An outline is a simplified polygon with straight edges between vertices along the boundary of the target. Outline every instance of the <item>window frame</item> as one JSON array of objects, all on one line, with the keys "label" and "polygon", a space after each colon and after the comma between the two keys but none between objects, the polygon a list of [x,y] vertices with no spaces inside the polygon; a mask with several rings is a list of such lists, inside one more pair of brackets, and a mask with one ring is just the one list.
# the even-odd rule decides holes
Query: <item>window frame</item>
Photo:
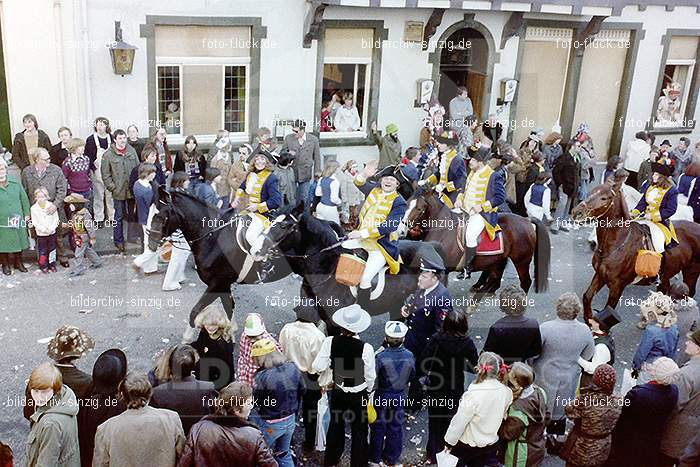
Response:
[{"label": "window frame", "polygon": [[[660,62],[658,76],[649,119],[646,126],[646,130],[655,134],[685,134],[692,133],[698,123],[695,119],[696,104],[700,95],[698,88],[700,87],[700,45],[700,29],[668,29],[662,39],[663,50]],[[662,94],[665,69],[667,65],[686,64],[682,62],[693,62],[694,64],[689,71],[688,86],[682,91],[686,101],[682,104],[681,118],[684,124],[680,125],[668,126],[657,125],[656,114],[659,98]],[[673,38],[687,36],[699,38],[694,59],[668,59]]]},{"label": "window frame", "polygon": [[230,132],[231,138],[235,141],[247,141],[250,127],[250,75],[251,61],[250,57],[171,57],[157,56],[156,61],[156,108],[158,113],[157,117],[159,120],[159,95],[158,68],[162,66],[179,66],[180,78],[180,134],[168,134],[170,144],[184,144],[186,136],[181,130],[186,127],[184,96],[186,91],[183,79],[183,66],[221,66],[221,96],[220,127],[212,134],[195,134],[199,143],[205,143],[212,144],[216,139],[216,132],[223,127],[225,120],[225,80],[226,66],[243,66],[245,70],[246,83],[245,90],[246,95],[245,114],[245,129],[241,132]]},{"label": "window frame", "polygon": [[183,109],[183,84],[182,65],[174,64],[158,63],[156,66],[156,111],[157,113],[156,118],[162,127],[163,122],[160,117],[160,82],[159,67],[177,67],[178,69],[179,90],[180,112],[180,133],[174,134],[167,134],[167,137],[173,137],[177,140],[180,136],[184,143],[184,136],[182,136],[183,118],[184,114]]},{"label": "window frame", "polygon": [[[313,134],[319,138],[321,147],[370,146],[375,144],[368,128],[363,132],[352,132],[359,134],[351,137],[342,137],[336,133],[337,137],[321,137],[320,126],[320,117],[322,104],[323,68],[325,57],[325,29],[372,29],[374,44],[388,40],[389,30],[384,27],[384,20],[357,20],[323,19],[317,42],[316,79],[315,97],[313,115]],[[370,85],[366,91],[369,96],[367,120],[366,126],[377,120],[380,98],[382,55],[383,47],[373,47],[371,57],[371,68],[368,74],[370,78]]]},{"label": "window frame", "polygon": [[330,57],[327,59],[323,59],[322,68],[326,65],[335,64],[355,65],[355,71],[353,79],[353,98],[356,100],[358,85],[358,65],[363,65],[366,67],[365,74],[365,90],[363,102],[363,114],[360,115],[361,123],[359,130],[351,132],[319,132],[319,138],[325,140],[331,140],[345,138],[363,139],[368,137],[369,133],[369,121],[370,91],[372,71],[372,59],[364,57]]}]

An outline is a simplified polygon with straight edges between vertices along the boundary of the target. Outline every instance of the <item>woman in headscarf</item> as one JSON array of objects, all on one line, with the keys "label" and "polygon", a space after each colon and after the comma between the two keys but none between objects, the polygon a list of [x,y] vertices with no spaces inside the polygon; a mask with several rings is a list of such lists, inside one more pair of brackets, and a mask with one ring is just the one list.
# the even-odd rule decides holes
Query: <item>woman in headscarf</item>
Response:
[{"label": "woman in headscarf", "polygon": [[677,318],[672,298],[659,292],[651,292],[648,298],[639,305],[642,315],[647,317],[650,323],[646,327],[642,336],[633,360],[633,371],[639,373],[638,382],[641,384],[650,381],[651,377],[647,365],[660,357],[675,358],[679,336],[678,328],[676,324]]},{"label": "woman in headscarf", "polygon": [[613,394],[616,380],[615,368],[607,364],[603,364],[597,367],[593,375],[593,387],[567,404],[565,411],[568,418],[574,421],[574,428],[569,434],[559,456],[567,461],[566,467],[589,466],[602,466],[609,457],[611,445],[611,434],[622,411],[622,397]]}]

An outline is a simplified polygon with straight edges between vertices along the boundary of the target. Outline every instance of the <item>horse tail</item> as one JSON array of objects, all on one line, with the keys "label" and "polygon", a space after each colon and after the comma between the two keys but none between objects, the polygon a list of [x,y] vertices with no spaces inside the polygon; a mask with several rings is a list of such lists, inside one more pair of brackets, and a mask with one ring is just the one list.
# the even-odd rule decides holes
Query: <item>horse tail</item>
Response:
[{"label": "horse tail", "polygon": [[551,246],[549,234],[547,227],[541,220],[533,219],[532,221],[535,226],[536,234],[535,259],[535,289],[537,293],[544,292],[548,290],[548,281],[550,265]]}]

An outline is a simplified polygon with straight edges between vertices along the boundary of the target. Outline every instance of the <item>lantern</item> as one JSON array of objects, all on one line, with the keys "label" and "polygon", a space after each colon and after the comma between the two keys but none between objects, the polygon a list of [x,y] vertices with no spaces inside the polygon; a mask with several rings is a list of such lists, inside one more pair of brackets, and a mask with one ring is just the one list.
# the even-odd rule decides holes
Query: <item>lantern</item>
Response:
[{"label": "lantern", "polygon": [[113,69],[114,73],[122,76],[132,73],[135,51],[137,47],[127,43],[122,40],[122,30],[120,25],[120,21],[115,21],[115,38],[114,42],[108,45],[110,52]]}]

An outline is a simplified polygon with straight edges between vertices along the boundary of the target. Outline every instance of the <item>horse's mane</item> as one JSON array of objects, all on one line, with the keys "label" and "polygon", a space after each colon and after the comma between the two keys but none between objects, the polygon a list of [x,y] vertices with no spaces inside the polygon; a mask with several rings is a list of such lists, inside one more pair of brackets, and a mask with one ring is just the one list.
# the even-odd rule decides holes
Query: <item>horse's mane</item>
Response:
[{"label": "horse's mane", "polygon": [[319,244],[324,247],[337,243],[339,239],[345,236],[345,233],[341,227],[333,222],[326,221],[318,219],[307,210],[302,217],[302,221],[305,225],[306,229],[319,240]]},{"label": "horse's mane", "polygon": [[170,192],[171,196],[180,196],[191,201],[196,204],[207,210],[208,216],[213,219],[228,219],[235,215],[235,210],[231,209],[221,212],[216,208],[203,201],[190,192],[182,190],[174,190]]}]

